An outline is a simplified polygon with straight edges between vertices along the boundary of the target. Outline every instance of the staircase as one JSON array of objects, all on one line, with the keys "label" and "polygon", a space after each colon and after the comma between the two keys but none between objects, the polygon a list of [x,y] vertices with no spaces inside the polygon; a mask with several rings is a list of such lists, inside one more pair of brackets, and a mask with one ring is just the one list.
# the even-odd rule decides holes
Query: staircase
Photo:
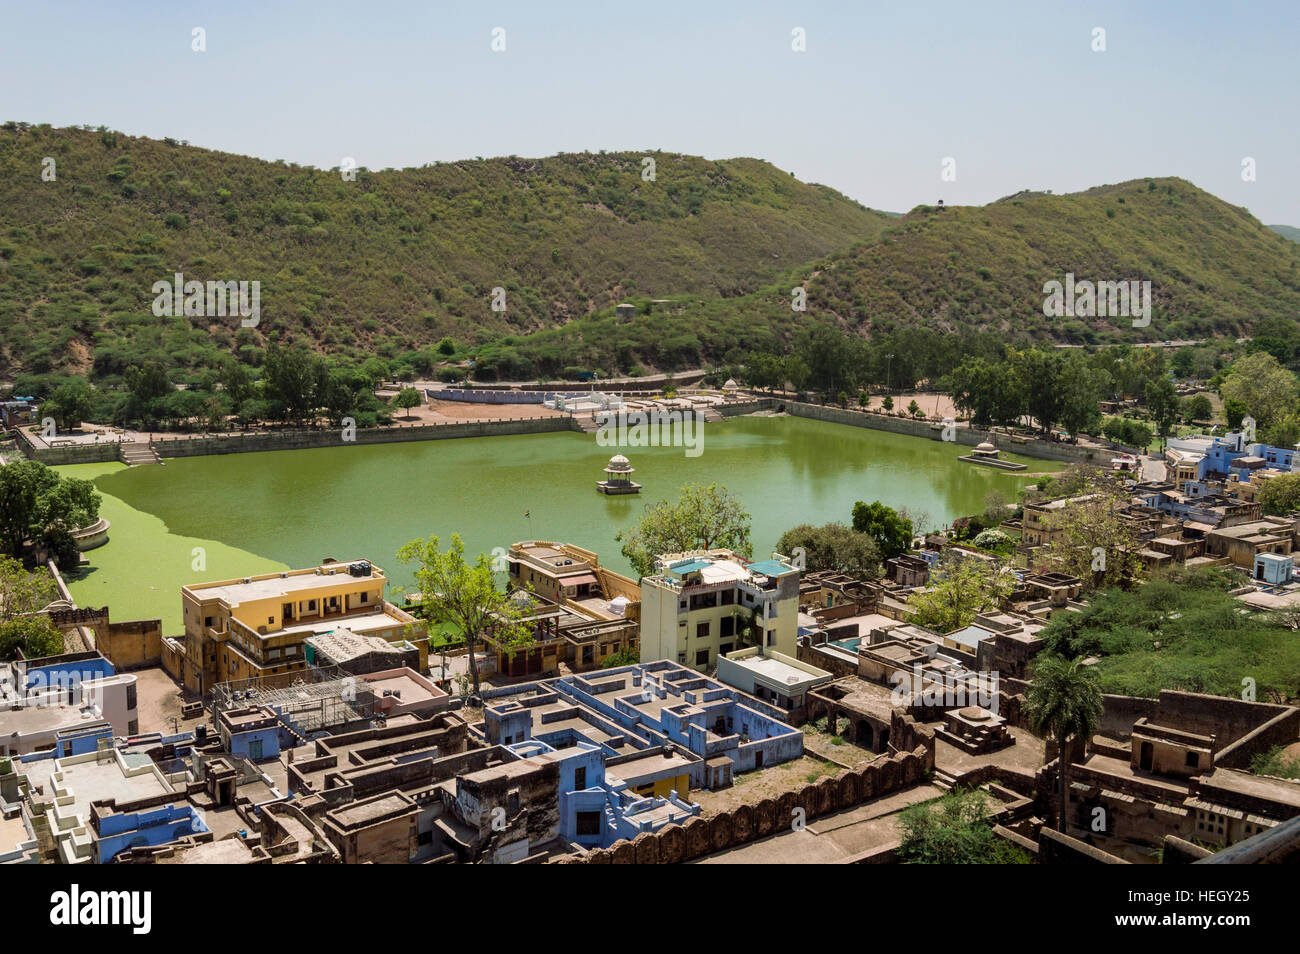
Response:
[{"label": "staircase", "polygon": [[936,767],[933,772],[931,779],[932,784],[941,789],[947,791],[952,789],[956,783],[955,777]]},{"label": "staircase", "polygon": [[593,416],[574,416],[572,419],[576,424],[579,430],[585,433],[595,433],[599,430],[599,426],[596,422]]},{"label": "staircase", "polygon": [[161,463],[161,459],[153,448],[151,442],[135,442],[121,441],[119,445],[119,455],[121,460],[130,467],[143,464],[156,464]]},{"label": "staircase", "polygon": [[701,409],[697,409],[697,412],[702,414],[703,420],[709,423],[720,423],[726,420],[724,415],[713,407]]}]

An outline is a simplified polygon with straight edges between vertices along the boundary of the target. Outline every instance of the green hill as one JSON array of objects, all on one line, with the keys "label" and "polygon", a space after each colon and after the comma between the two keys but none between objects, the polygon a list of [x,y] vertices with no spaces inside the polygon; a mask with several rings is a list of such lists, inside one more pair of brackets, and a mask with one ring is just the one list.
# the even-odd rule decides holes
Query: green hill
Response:
[{"label": "green hill", "polygon": [[[823,186],[806,184],[758,159],[715,161],[656,151],[654,182],[643,179],[643,153],[567,154],[544,159],[498,158],[377,172],[356,170],[354,182],[334,173],[116,133],[7,124],[0,131],[0,371],[90,370],[109,378],[147,356],[163,356],[174,368],[201,368],[216,351],[263,344],[267,336],[308,341],[327,354],[395,356],[451,335],[460,346],[562,324],[632,296],[714,299],[744,295],[786,269],[880,232],[889,219]],[[153,317],[151,285],[178,272],[188,279],[261,281],[261,320],[259,328],[239,330],[238,321]],[[506,311],[490,309],[494,287],[506,289]],[[55,181],[41,180],[44,157],[54,158]]]},{"label": "green hill", "polygon": [[[514,350],[539,362],[594,341],[614,342],[616,355],[637,354],[669,367],[720,356],[733,346],[784,349],[801,328],[822,323],[863,338],[903,335],[910,349],[932,352],[935,374],[950,360],[945,350],[930,348],[925,341],[961,349],[977,335],[1015,343],[1085,344],[1241,337],[1261,318],[1278,317],[1294,323],[1300,315],[1300,249],[1249,215],[1179,178],[1137,180],[1072,194],[1020,193],[982,207],[919,207],[890,223],[879,235],[786,272],[769,286],[742,298],[681,303],[659,316],[651,332],[600,314],[525,338]],[[1043,312],[1045,283],[1065,280],[1066,274],[1092,281],[1150,280],[1152,311],[1150,327],[1133,328],[1131,318],[1046,317]],[[804,286],[808,305],[802,314],[791,310],[791,288]]]},{"label": "green hill", "polygon": [[[0,379],[22,372],[87,372],[107,384],[148,358],[161,359],[176,382],[191,379],[231,351],[255,364],[268,341],[302,342],[344,363],[378,355],[410,373],[432,374],[443,360],[475,357],[478,379],[557,377],[572,368],[675,370],[757,347],[781,350],[805,327],[827,325],[866,339],[898,334],[963,347],[970,336],[1067,344],[1240,337],[1262,318],[1300,316],[1300,247],[1244,212],[1180,179],[1143,179],[1066,195],[1024,191],[981,207],[919,207],[901,216],[872,211],[826,187],[806,184],[758,159],[715,161],[656,151],[654,181],[644,180],[642,153],[569,154],[543,159],[497,158],[343,175],[115,133],[8,123],[0,135]],[[261,281],[262,317],[257,329],[240,329],[238,320],[154,316],[152,284],[179,271],[188,279]],[[1130,318],[1045,317],[1043,286],[1068,274],[1091,281],[1150,280],[1154,309],[1150,327],[1133,329]],[[626,299],[638,307],[634,317],[616,317],[613,305]],[[506,289],[506,311],[491,309],[492,289]],[[790,308],[795,286],[806,289],[806,310]],[[56,161],[57,180],[40,178],[46,156]],[[456,347],[433,349],[446,336]]]},{"label": "green hill", "polygon": [[[1230,205],[1180,179],[1148,179],[1095,188],[1075,195],[1016,195],[983,207],[917,208],[874,240],[832,258],[809,283],[809,307],[861,332],[900,322],[950,330],[973,326],[1007,335],[1029,335],[1071,344],[1108,340],[1142,341],[1243,335],[1260,317],[1300,317],[1300,250],[1239,208]],[[1130,320],[1103,318],[1050,318],[1043,315],[1044,283],[1064,280],[1067,272],[1079,280],[1149,280],[1152,284],[1152,320],[1149,328],[1133,328]]]},{"label": "green hill", "polygon": [[1300,228],[1287,225],[1270,225],[1269,228],[1286,238],[1295,242],[1300,242]]}]

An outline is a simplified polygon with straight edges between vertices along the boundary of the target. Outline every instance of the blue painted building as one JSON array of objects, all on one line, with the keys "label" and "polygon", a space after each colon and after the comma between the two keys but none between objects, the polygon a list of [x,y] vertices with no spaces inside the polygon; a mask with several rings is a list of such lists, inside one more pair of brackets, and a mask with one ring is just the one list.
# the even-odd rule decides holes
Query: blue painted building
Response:
[{"label": "blue painted building", "polygon": [[696,671],[667,660],[657,661],[523,685],[491,694],[485,710],[485,731],[488,742],[504,745],[536,738],[553,744],[559,731],[572,731],[603,747],[609,754],[675,743],[699,758],[691,767],[691,782],[708,787],[729,783],[732,774],[796,759],[803,754],[803,733],[782,720],[782,712]]},{"label": "blue painted building", "polygon": [[1292,447],[1280,447],[1262,443],[1246,443],[1244,436],[1241,432],[1232,432],[1215,438],[1206,449],[1198,467],[1198,480],[1204,480],[1210,477],[1223,477],[1233,473],[1233,463],[1243,457],[1260,458],[1267,467],[1289,472],[1295,469],[1299,452]]},{"label": "blue painted building", "polygon": [[567,748],[557,749],[537,739],[506,745],[508,750],[524,759],[543,759],[558,763],[559,775],[557,798],[559,813],[559,835],[567,841],[589,848],[608,847],[621,838],[631,839],[642,832],[654,832],[669,824],[680,823],[700,813],[700,806],[681,799],[674,790],[664,797],[639,795],[629,790],[622,781],[605,774],[605,753],[599,745],[586,740],[576,740]]},{"label": "blue painted building", "polygon": [[95,841],[96,860],[101,864],[109,862],[119,853],[129,848],[164,845],[188,835],[204,833],[210,831],[202,817],[192,805],[179,806],[168,804],[153,810],[134,813],[110,814],[97,819],[98,832]]}]

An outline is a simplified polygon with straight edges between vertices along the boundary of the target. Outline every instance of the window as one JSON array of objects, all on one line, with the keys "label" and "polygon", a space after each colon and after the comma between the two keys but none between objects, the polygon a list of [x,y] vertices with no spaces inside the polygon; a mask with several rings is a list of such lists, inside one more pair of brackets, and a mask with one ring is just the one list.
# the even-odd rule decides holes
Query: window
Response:
[{"label": "window", "polygon": [[686,661],[687,654],[683,651],[678,653],[678,658],[677,660],[680,665],[685,665]]},{"label": "window", "polygon": [[315,611],[316,607],[316,600],[313,599],[308,601],[308,611]]},{"label": "window", "polygon": [[695,659],[697,666],[707,666],[709,662],[709,649],[705,649],[697,651]]},{"label": "window", "polygon": [[578,811],[576,815],[575,834],[580,837],[594,837],[600,835],[600,811]]},{"label": "window", "polygon": [[214,617],[210,616],[206,616],[204,619],[204,626],[209,628],[213,627],[214,623]]},{"label": "window", "polygon": [[767,636],[766,645],[770,647],[775,645],[776,634],[775,630],[767,630]]},{"label": "window", "polygon": [[128,722],[128,735],[131,736],[138,734],[139,730],[138,721],[136,718]]},{"label": "window", "polygon": [[137,686],[133,683],[127,687],[126,702],[126,706],[129,710],[137,708]]},{"label": "window", "polygon": [[726,590],[721,593],[721,605],[733,605],[735,602],[735,597],[736,595],[734,590]]},{"label": "window", "polygon": [[710,634],[710,622],[702,622],[697,624],[696,631],[696,638],[707,638]]},{"label": "window", "polygon": [[575,771],[574,787],[577,792],[587,788],[586,779],[586,767],[578,767]]},{"label": "window", "polygon": [[508,792],[507,799],[507,815],[512,816],[518,814],[520,807],[520,793],[519,789],[512,789]]},{"label": "window", "polygon": [[368,594],[364,592],[360,594],[360,602],[365,604],[368,600]]},{"label": "window", "polygon": [[735,618],[729,616],[721,619],[719,636],[722,638],[732,637],[735,633]]},{"label": "window", "polygon": [[1195,752],[1190,751],[1186,753],[1186,766],[1195,768],[1199,766],[1199,755]]}]

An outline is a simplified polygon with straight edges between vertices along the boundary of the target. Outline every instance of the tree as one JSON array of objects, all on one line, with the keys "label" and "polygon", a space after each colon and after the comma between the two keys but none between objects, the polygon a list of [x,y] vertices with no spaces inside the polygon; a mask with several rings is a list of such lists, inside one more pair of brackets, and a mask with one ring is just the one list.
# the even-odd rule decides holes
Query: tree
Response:
[{"label": "tree", "polygon": [[903,553],[911,546],[913,534],[912,522],[902,517],[893,509],[878,501],[869,504],[859,501],[852,507],[853,530],[867,535],[874,540],[882,560],[891,559]]},{"label": "tree", "polygon": [[912,806],[900,813],[902,836],[897,855],[906,864],[1029,864],[1032,860],[1028,853],[997,836],[994,830],[986,794],[978,790],[955,789],[937,800]]},{"label": "tree", "polygon": [[1248,355],[1235,361],[1219,386],[1219,392],[1224,401],[1238,402],[1262,429],[1294,410],[1297,400],[1297,382],[1295,374],[1280,365],[1274,356],[1263,350]]},{"label": "tree", "polygon": [[59,597],[57,589],[51,576],[43,567],[29,573],[20,561],[0,554],[0,621],[7,621],[23,615],[37,612]]},{"label": "tree", "polygon": [[226,396],[230,399],[234,412],[239,413],[243,403],[252,393],[252,385],[250,373],[246,365],[227,356],[222,362],[219,373],[219,378]]},{"label": "tree", "polygon": [[996,528],[988,528],[977,534],[972,541],[973,545],[979,548],[989,550],[1003,554],[1008,554],[1014,549],[1015,541],[1009,534]]},{"label": "tree", "polygon": [[680,488],[680,498],[675,503],[664,500],[647,507],[642,513],[636,526],[619,531],[616,538],[622,544],[622,551],[640,577],[653,573],[655,558],[661,555],[725,547],[747,557],[751,555],[750,524],[751,516],[736,497],[723,486],[714,483],[709,485],[687,484]]},{"label": "tree", "polygon": [[1044,561],[1053,571],[1081,578],[1089,590],[1118,586],[1126,589],[1142,578],[1144,568],[1141,556],[1144,544],[1138,529],[1124,516],[1128,498],[1123,486],[1105,473],[1097,472],[1086,477],[1082,492],[1043,520],[1046,528],[1056,531],[1045,549]]},{"label": "tree", "polygon": [[922,414],[921,409],[917,401],[913,398],[910,402],[907,408],[907,412],[911,417],[916,418]]},{"label": "tree", "polygon": [[322,359],[302,347],[284,348],[273,345],[267,351],[264,364],[263,389],[266,398],[281,405],[287,418],[295,422],[301,422],[321,404],[317,397],[326,387],[328,373]]},{"label": "tree", "polygon": [[82,421],[89,419],[94,406],[94,397],[88,381],[79,378],[62,385],[54,391],[49,402],[42,406],[40,414],[53,416],[58,419],[65,430],[75,429]]},{"label": "tree", "polygon": [[480,685],[474,652],[480,640],[489,633],[499,645],[522,646],[534,641],[534,633],[521,622],[524,610],[519,601],[497,588],[489,557],[481,553],[473,564],[466,562],[464,546],[459,534],[452,534],[449,548],[444,552],[436,535],[408,542],[396,554],[401,563],[415,564],[413,576],[423,601],[418,611],[422,618],[448,624],[469,649],[469,668],[473,678],[473,692],[478,696]]},{"label": "tree", "polygon": [[777,551],[793,558],[802,550],[802,569],[809,571],[829,570],[850,575],[859,579],[874,579],[880,575],[880,556],[874,539],[841,523],[829,523],[822,526],[800,524],[784,532],[777,543]]},{"label": "tree", "polygon": [[1167,439],[1171,429],[1178,419],[1179,403],[1173,382],[1168,376],[1163,376],[1148,384],[1146,390],[1146,405],[1156,425],[1157,432],[1163,440]]},{"label": "tree", "polygon": [[1200,393],[1187,398],[1183,404],[1183,416],[1185,421],[1210,421],[1213,413],[1212,403],[1206,394]]},{"label": "tree", "polygon": [[1048,353],[1032,349],[1014,355],[1014,367],[1023,392],[1025,409],[1035,419],[1042,433],[1049,433],[1060,418],[1064,399],[1059,380],[1062,360],[1059,354],[1052,352]]},{"label": "tree", "polygon": [[1033,667],[1025,704],[1030,726],[1035,734],[1054,740],[1059,748],[1058,768],[1059,807],[1057,825],[1059,831],[1066,832],[1068,797],[1068,767],[1071,747],[1078,740],[1086,742],[1092,738],[1101,717],[1103,701],[1096,675],[1078,659],[1070,660],[1054,656],[1040,656]]},{"label": "tree", "polygon": [[0,659],[9,660],[15,658],[20,647],[25,658],[32,659],[63,653],[64,643],[62,634],[51,622],[48,616],[36,614],[22,616],[0,623]]},{"label": "tree", "polygon": [[882,401],[882,409],[887,413],[892,412],[894,405],[893,397],[887,394]]},{"label": "tree", "polygon": [[0,469],[0,551],[15,556],[22,555],[27,540],[48,547],[61,567],[75,566],[75,542],[69,547],[72,532],[96,521],[101,497],[89,480],[63,477],[37,461],[20,461]]},{"label": "tree", "polygon": [[1101,421],[1100,398],[1110,388],[1110,376],[1106,371],[1092,368],[1083,355],[1075,353],[1068,356],[1061,362],[1058,386],[1061,392],[1060,420],[1075,443],[1080,433],[1094,433]]},{"label": "tree", "polygon": [[909,621],[946,634],[969,625],[977,614],[1000,607],[1016,586],[1015,574],[1002,563],[969,556],[951,555],[939,567],[931,571],[930,580],[926,587],[910,596],[909,605],[914,611]]},{"label": "tree", "polygon": [[1264,513],[1268,515],[1284,516],[1300,509],[1300,474],[1283,474],[1271,478],[1264,483],[1259,492],[1259,499]]},{"label": "tree", "polygon": [[392,400],[392,404],[396,407],[407,410],[405,418],[410,419],[410,409],[419,406],[423,403],[423,398],[420,391],[413,387],[407,387],[398,392]]}]

